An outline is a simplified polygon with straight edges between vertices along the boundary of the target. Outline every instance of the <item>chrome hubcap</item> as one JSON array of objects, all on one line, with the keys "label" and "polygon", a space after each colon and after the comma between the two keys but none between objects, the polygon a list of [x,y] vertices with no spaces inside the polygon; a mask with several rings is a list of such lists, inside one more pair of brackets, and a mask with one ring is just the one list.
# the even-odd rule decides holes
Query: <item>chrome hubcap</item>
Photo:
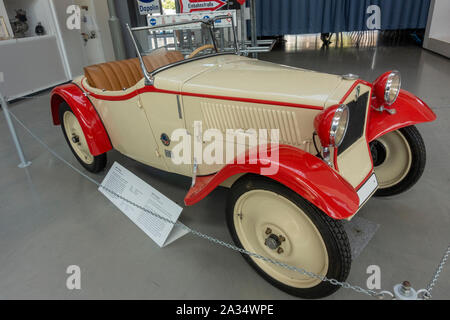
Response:
[{"label": "chrome hubcap", "polygon": [[284,249],[282,247],[282,243],[286,241],[285,237],[281,235],[277,235],[273,233],[272,232],[271,228],[267,228],[265,232],[268,236],[265,240],[264,243],[268,248],[272,250],[276,250],[278,254],[284,253]]},{"label": "chrome hubcap", "polygon": [[72,142],[75,143],[79,143],[79,141],[80,141],[78,136],[77,135],[73,135],[72,138]]},{"label": "chrome hubcap", "polygon": [[273,250],[277,249],[281,244],[281,242],[278,236],[273,234],[270,234],[268,238],[266,238],[265,243],[266,246]]}]

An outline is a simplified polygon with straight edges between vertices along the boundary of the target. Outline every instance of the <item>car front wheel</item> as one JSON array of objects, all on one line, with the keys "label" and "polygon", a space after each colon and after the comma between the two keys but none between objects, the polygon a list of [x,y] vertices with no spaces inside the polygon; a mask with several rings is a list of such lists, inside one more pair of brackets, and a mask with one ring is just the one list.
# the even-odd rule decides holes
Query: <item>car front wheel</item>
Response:
[{"label": "car front wheel", "polygon": [[374,165],[374,170],[379,184],[379,188],[374,196],[392,196],[404,192],[413,186],[419,179],[423,173],[426,161],[426,152],[424,142],[419,132],[415,126],[409,126],[388,133],[378,138],[370,143],[370,148]]},{"label": "car front wheel", "polygon": [[72,152],[83,167],[89,171],[95,173],[99,172],[105,168],[107,160],[106,153],[95,156],[91,154],[84,134],[76,116],[74,114],[70,108],[66,103],[62,103],[59,110],[59,116],[62,129],[65,138]]},{"label": "car front wheel", "polygon": [[[351,252],[347,235],[340,221],[334,220],[327,216],[321,211],[296,193],[272,180],[257,176],[250,176],[239,179],[231,188],[227,205],[227,223],[232,237],[236,245],[246,250],[283,263],[300,268],[318,275],[343,281],[347,278],[351,264]],[[263,278],[276,287],[289,294],[303,298],[319,298],[327,296],[339,289],[337,286],[266,261],[243,254],[245,259]]]}]

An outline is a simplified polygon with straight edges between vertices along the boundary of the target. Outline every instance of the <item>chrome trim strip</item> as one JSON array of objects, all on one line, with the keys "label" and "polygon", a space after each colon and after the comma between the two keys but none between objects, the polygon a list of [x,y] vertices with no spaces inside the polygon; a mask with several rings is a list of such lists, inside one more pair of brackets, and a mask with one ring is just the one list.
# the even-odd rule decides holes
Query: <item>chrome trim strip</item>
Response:
[{"label": "chrome trim strip", "polygon": [[176,95],[177,100],[177,104],[179,119],[182,119],[183,118],[182,115],[181,107],[180,102],[180,96],[178,95]]},{"label": "chrome trim strip", "polygon": [[193,168],[192,177],[191,188],[195,186],[198,170],[198,166],[196,158],[194,156],[193,161]]}]

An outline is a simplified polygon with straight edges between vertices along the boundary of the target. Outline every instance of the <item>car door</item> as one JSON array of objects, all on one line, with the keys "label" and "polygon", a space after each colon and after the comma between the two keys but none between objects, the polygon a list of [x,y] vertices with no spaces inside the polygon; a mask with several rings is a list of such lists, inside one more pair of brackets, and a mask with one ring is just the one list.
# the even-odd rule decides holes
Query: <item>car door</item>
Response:
[{"label": "car door", "polygon": [[157,143],[159,152],[159,156],[164,161],[168,171],[188,176],[192,175],[192,163],[175,164],[172,160],[174,147],[180,142],[170,140],[175,130],[183,130],[185,133],[185,123],[181,97],[175,93],[155,90],[144,90],[140,95],[141,101]]},{"label": "car door", "polygon": [[146,116],[146,113],[140,101],[139,96],[134,94],[143,86],[143,81],[123,91],[105,91],[91,87],[85,78],[82,82],[82,86],[97,96],[106,97],[104,98],[97,98],[93,95],[89,96],[99,115],[107,131],[112,144],[117,151],[133,159],[159,169],[166,170],[167,168],[162,158],[158,156],[158,145]]}]

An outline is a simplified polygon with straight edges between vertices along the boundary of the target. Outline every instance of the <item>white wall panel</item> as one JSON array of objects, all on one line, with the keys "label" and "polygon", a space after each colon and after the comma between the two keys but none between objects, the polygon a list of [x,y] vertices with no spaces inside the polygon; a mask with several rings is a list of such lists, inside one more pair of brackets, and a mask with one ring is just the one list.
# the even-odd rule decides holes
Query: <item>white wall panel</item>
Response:
[{"label": "white wall panel", "polygon": [[4,82],[0,83],[0,91],[10,99],[25,95],[50,87],[68,80],[65,72],[55,36],[49,35],[50,36],[34,37],[12,40],[0,41],[0,72],[3,72]]},{"label": "white wall panel", "polygon": [[424,48],[428,49],[450,58],[450,0],[432,0],[430,7],[426,32],[424,42]]}]

